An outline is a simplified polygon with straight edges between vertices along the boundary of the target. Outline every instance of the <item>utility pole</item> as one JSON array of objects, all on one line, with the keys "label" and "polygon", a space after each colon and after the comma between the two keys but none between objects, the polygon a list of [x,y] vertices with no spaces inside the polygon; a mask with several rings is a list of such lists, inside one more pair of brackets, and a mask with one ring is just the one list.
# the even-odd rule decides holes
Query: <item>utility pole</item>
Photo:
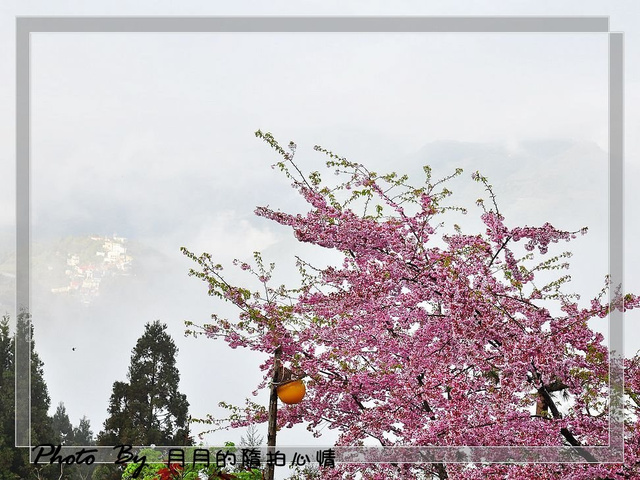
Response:
[{"label": "utility pole", "polygon": [[[281,364],[280,359],[282,350],[279,345],[274,352],[274,364],[272,380],[270,390],[270,395],[268,415],[267,451],[272,454],[266,458],[275,458],[275,454],[277,427],[277,415],[278,401],[277,388],[281,378]],[[267,462],[265,480],[274,480],[275,468],[275,462]]]}]

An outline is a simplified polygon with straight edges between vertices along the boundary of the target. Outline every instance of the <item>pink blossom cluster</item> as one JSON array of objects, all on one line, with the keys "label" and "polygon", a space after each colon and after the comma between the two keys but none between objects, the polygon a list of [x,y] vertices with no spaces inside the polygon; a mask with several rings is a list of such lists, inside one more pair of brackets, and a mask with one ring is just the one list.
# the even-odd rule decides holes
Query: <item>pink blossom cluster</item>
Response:
[{"label": "pink blossom cluster", "polygon": [[[367,216],[330,196],[341,189],[328,190],[299,180],[293,184],[310,206],[306,214],[290,214],[261,206],[255,214],[291,228],[297,240],[344,253],[343,265],[321,269],[296,289],[272,288],[261,269],[241,262],[240,269],[252,271],[263,284],[265,294],[227,285],[218,269],[205,269],[210,259],[197,256],[211,290],[241,308],[237,322],[215,318],[204,330],[211,336],[222,336],[232,348],[242,347],[270,354],[280,345],[284,363],[307,378],[307,396],[302,403],[280,409],[278,423],[282,427],[303,423],[318,436],[325,426],[340,433],[338,445],[355,445],[372,442],[386,446],[412,445],[545,446],[609,444],[609,353],[601,335],[589,327],[588,321],[595,318],[608,319],[609,303],[601,296],[592,300],[586,309],[564,295],[545,295],[553,290],[534,284],[533,268],[526,268],[513,249],[518,242],[525,241],[525,249],[545,256],[552,243],[574,239],[577,232],[564,232],[547,223],[539,227],[509,227],[498,211],[486,211],[480,216],[487,229],[481,233],[446,236],[445,247],[433,246],[430,240],[444,214],[434,187],[420,190],[398,183],[391,187],[406,190],[406,196],[389,196],[389,181],[345,160],[340,166],[349,173],[349,183],[340,191],[353,194],[353,186],[367,186],[371,199],[391,208],[391,215]],[[443,476],[470,479],[493,478],[640,478],[640,434],[638,424],[640,401],[640,358],[625,360],[627,413],[625,435],[627,448],[625,464],[437,465],[346,465],[334,471],[324,471],[323,478],[342,478],[357,471],[365,479]],[[233,418],[233,426],[266,420],[264,409],[256,406]],[[618,306],[623,309],[639,307],[640,299],[633,295],[619,296]],[[261,387],[268,385],[274,361],[270,355],[261,367],[265,376]],[[563,315],[550,315],[550,304],[560,302]],[[408,213],[406,198],[413,198],[413,215]]]}]

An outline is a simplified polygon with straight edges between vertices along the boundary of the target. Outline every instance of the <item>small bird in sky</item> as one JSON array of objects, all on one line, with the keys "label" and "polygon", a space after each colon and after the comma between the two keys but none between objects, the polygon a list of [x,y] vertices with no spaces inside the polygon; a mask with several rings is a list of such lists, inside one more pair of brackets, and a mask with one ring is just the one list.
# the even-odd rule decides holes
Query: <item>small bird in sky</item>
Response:
[{"label": "small bird in sky", "polygon": [[75,351],[77,349],[74,347],[72,347],[72,351]]}]

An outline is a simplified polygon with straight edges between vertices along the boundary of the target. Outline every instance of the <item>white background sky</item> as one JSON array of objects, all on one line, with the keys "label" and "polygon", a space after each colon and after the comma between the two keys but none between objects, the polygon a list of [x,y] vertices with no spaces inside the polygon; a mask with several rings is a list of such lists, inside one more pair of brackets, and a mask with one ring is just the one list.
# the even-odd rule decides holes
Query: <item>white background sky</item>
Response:
[{"label": "white background sky", "polygon": [[[257,204],[297,210],[303,207],[281,175],[269,168],[277,157],[252,134],[257,128],[272,132],[283,143],[293,140],[299,144],[298,162],[306,169],[320,169],[325,158],[311,150],[316,143],[380,171],[419,172],[421,164],[432,163],[437,177],[465,167],[464,180],[451,185],[465,203],[479,195],[464,188],[472,171],[479,168],[490,177],[510,225],[550,223],[573,231],[588,224],[592,233],[567,246],[574,250],[572,288],[588,299],[600,289],[607,264],[607,36],[596,34],[357,34],[36,34],[32,36],[32,237],[116,232],[153,248],[159,255],[138,275],[88,308],[71,309],[33,297],[37,349],[43,359],[53,406],[63,400],[73,422],[87,414],[95,432],[101,429],[113,380],[124,380],[131,350],[147,321],[165,321],[180,348],[181,390],[188,395],[194,417],[213,412],[219,400],[241,402],[257,385],[259,357],[228,349],[223,343],[182,338],[184,319],[205,322],[211,312],[229,312],[207,297],[204,284],[185,275],[191,265],[177,250],[184,245],[197,253],[208,251],[224,263],[262,249],[267,260],[277,260],[286,279],[291,270],[293,250],[320,263],[331,258],[294,243],[288,230],[252,215]],[[15,15],[610,15],[612,31],[625,31],[626,198],[626,290],[640,292],[635,245],[640,226],[634,211],[640,197],[633,181],[638,176],[640,141],[632,134],[640,129],[640,75],[636,58],[640,58],[639,6],[631,2],[495,2],[428,2],[306,2],[304,7],[293,2],[240,2],[226,6],[184,1],[179,7],[167,2],[113,2],[88,5],[82,2],[4,2],[0,8],[0,34],[5,44],[0,53],[0,179],[0,229],[14,229]],[[280,444],[317,443],[302,430],[281,434]],[[638,315],[627,315],[628,333],[637,332]],[[239,439],[239,434],[226,433],[211,440]],[[627,353],[640,347],[628,334]]]}]

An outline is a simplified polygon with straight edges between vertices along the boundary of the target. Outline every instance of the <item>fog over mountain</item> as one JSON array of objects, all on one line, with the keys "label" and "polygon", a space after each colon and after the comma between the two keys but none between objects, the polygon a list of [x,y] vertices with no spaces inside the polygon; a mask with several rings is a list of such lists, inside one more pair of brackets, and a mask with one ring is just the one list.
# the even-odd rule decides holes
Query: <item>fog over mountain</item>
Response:
[{"label": "fog over mountain", "polygon": [[[286,179],[272,171],[264,157],[259,165],[237,166],[234,175],[244,183],[230,184],[184,166],[171,180],[145,183],[145,191],[154,191],[153,201],[138,202],[115,194],[106,203],[103,196],[83,185],[97,185],[89,175],[69,180],[72,194],[56,203],[36,203],[35,220],[33,242],[53,243],[57,233],[84,238],[90,233],[112,236],[116,227],[127,232],[133,258],[131,275],[116,276],[101,284],[99,295],[86,305],[69,296],[53,294],[45,288],[35,290],[31,298],[38,351],[45,362],[45,374],[53,400],[64,401],[72,418],[88,415],[96,431],[101,427],[113,381],[125,379],[130,353],[146,322],[158,319],[166,323],[180,350],[177,363],[182,375],[181,388],[187,395],[195,418],[216,411],[218,400],[242,403],[259,382],[262,355],[228,349],[223,342],[183,337],[185,319],[204,324],[212,312],[234,318],[235,310],[206,296],[206,285],[186,274],[193,264],[178,252],[182,245],[197,253],[208,251],[223,264],[229,265],[232,258],[250,259],[254,250],[262,250],[266,261],[277,261],[277,280],[295,283],[294,253],[319,266],[339,262],[340,255],[296,242],[288,229],[252,215],[256,205],[267,205],[304,212],[304,205],[290,188]],[[588,224],[591,233],[567,245],[557,247],[558,252],[568,248],[577,253],[572,260],[573,289],[584,292],[586,300],[600,290],[607,265],[607,156],[597,145],[586,142],[543,140],[513,146],[452,141],[431,142],[413,152],[393,157],[393,145],[363,159],[374,170],[408,172],[416,184],[423,180],[422,165],[432,165],[434,179],[445,176],[462,166],[464,174],[447,185],[454,193],[449,203],[469,207],[467,216],[452,214],[449,221],[460,223],[465,231],[483,230],[475,200],[481,196],[490,201],[480,185],[469,179],[472,172],[479,169],[492,182],[500,207],[509,225],[523,224],[534,225],[548,221],[559,228],[575,230]],[[299,163],[306,168],[323,170],[324,157],[312,151],[307,140],[298,152]],[[126,191],[124,183],[137,184],[136,173],[123,175],[120,191]],[[358,145],[345,142],[334,149],[358,152]],[[230,433],[209,437],[223,442]],[[76,204],[76,209],[64,207],[63,201]],[[267,402],[266,392],[261,392],[258,399]],[[265,146],[262,157],[271,156]]]}]

